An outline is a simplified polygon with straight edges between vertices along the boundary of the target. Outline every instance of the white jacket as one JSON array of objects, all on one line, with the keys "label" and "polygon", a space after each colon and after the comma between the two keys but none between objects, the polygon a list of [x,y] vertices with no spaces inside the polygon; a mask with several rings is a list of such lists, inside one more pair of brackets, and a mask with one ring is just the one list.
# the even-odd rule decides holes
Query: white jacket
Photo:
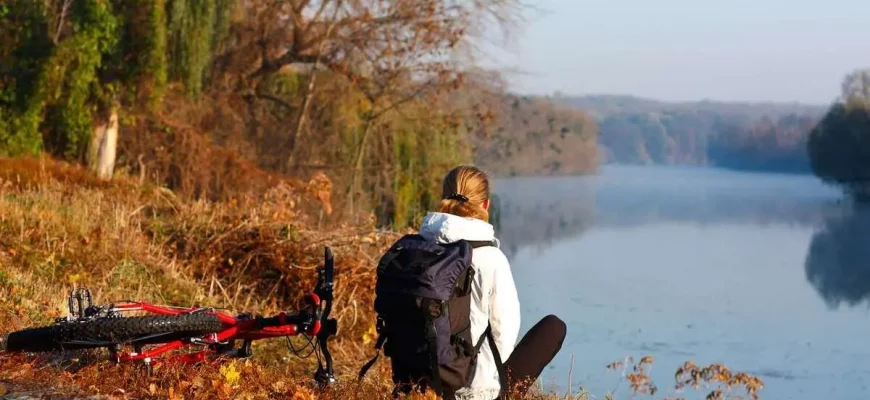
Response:
[{"label": "white jacket", "polygon": [[[520,327],[520,310],[517,292],[508,261],[503,252],[498,248],[499,242],[495,237],[493,226],[483,220],[461,217],[450,214],[432,212],[424,218],[420,233],[426,240],[439,243],[452,243],[460,240],[479,241],[495,241],[496,247],[487,246],[473,249],[472,266],[475,271],[470,314],[471,322],[471,336],[475,342],[483,335],[488,323],[491,323],[493,336],[503,362],[510,356],[516,343]],[[461,389],[456,393],[458,400],[491,400],[497,398],[500,387],[499,379],[494,359],[488,342],[484,342],[481,348],[476,369],[470,387]]]}]

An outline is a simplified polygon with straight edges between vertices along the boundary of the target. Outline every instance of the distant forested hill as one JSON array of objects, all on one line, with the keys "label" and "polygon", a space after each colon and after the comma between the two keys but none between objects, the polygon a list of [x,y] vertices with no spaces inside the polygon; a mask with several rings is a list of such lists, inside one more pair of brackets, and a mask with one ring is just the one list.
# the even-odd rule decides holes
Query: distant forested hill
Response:
[{"label": "distant forested hill", "polygon": [[808,164],[805,145],[806,136],[826,110],[826,106],[784,103],[748,103],[705,101],[691,102],[666,102],[630,96],[603,95],[576,97],[555,97],[554,102],[584,110],[599,123],[599,143],[602,153],[602,163],[718,165],[732,168],[797,172],[806,172]]}]

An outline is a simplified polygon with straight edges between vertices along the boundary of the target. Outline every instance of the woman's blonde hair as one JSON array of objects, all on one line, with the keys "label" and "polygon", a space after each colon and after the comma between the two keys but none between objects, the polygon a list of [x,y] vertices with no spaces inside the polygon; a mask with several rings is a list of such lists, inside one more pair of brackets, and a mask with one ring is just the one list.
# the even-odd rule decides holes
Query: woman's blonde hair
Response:
[{"label": "woman's blonde hair", "polygon": [[442,198],[437,207],[438,212],[447,213],[463,217],[475,218],[485,221],[489,221],[489,214],[484,205],[490,199],[490,184],[489,179],[483,171],[473,166],[463,165],[453,169],[445,176],[442,189]]}]

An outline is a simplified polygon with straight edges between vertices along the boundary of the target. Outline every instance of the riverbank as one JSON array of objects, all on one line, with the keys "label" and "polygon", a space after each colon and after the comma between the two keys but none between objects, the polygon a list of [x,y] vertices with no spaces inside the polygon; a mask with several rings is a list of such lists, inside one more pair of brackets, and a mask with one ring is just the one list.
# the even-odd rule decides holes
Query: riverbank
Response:
[{"label": "riverbank", "polygon": [[[359,367],[373,355],[374,317],[371,308],[375,260],[402,232],[378,230],[374,225],[327,224],[320,220],[320,210],[329,210],[328,183],[319,178],[308,182],[287,180],[260,195],[215,202],[183,200],[165,189],[122,177],[109,182],[98,181],[82,168],[48,159],[0,161],[0,333],[49,324],[66,313],[66,295],[73,286],[87,286],[94,292],[96,303],[133,299],[180,306],[200,305],[266,314],[295,309],[298,298],[312,287],[324,246],[332,246],[336,257],[336,301],[333,314],[339,321],[340,331],[331,344],[341,384],[328,394],[314,391],[311,378],[316,364],[315,358],[301,359],[292,354],[281,339],[255,343],[253,359],[195,366],[157,366],[149,377],[139,365],[111,365],[102,352],[31,355],[0,353],[0,388],[14,398],[53,398],[223,399],[287,398],[302,400],[318,398],[365,399],[389,398],[388,362],[379,362],[362,385],[353,379]],[[644,370],[629,365],[617,369],[639,394],[654,389]],[[538,388],[530,398],[565,399],[565,394],[546,393]],[[704,379],[703,368],[684,370]],[[723,379],[748,379],[746,375],[719,375]],[[571,399],[587,399],[589,394],[572,394]]]}]

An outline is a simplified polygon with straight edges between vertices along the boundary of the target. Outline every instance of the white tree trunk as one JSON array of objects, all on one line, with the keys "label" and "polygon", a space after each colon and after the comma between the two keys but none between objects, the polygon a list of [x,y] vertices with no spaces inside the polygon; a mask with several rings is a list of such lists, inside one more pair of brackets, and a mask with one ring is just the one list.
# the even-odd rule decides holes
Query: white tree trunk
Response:
[{"label": "white tree trunk", "polygon": [[108,120],[95,128],[91,143],[90,152],[90,160],[91,168],[97,175],[100,179],[111,179],[113,175],[115,162],[119,127],[117,108],[113,107]]}]

